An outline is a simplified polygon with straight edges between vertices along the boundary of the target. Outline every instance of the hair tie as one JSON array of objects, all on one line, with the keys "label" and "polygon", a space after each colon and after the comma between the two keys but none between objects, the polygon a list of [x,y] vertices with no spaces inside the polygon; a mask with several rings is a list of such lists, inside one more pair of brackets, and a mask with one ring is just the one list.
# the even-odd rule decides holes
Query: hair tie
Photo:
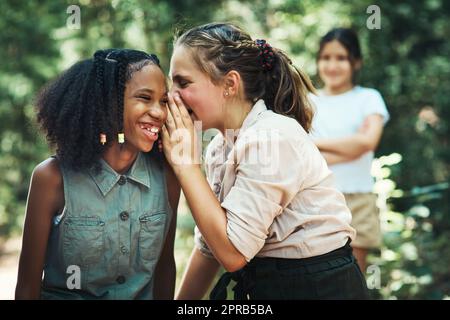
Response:
[{"label": "hair tie", "polygon": [[256,39],[255,42],[258,47],[260,51],[259,55],[262,69],[265,71],[270,71],[273,67],[273,65],[275,61],[275,55],[272,47],[263,39]]}]

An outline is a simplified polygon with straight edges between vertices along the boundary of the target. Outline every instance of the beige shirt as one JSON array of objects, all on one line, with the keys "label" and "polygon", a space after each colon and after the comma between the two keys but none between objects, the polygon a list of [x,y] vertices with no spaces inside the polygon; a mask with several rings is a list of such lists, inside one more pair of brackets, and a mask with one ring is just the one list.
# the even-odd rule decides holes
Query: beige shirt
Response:
[{"label": "beige shirt", "polygon": [[[356,231],[350,226],[351,214],[345,203],[343,195],[335,188],[332,174],[321,154],[306,132],[296,120],[273,112],[267,109],[263,100],[259,100],[245,119],[236,139],[227,132],[224,137],[221,133],[214,137],[207,149],[205,157],[205,169],[208,182],[218,198],[227,215],[227,233],[230,240],[239,252],[249,261],[254,257],[302,258],[320,255],[344,246],[350,237],[353,241]],[[203,254],[213,257],[196,226],[195,231],[195,244]]]}]

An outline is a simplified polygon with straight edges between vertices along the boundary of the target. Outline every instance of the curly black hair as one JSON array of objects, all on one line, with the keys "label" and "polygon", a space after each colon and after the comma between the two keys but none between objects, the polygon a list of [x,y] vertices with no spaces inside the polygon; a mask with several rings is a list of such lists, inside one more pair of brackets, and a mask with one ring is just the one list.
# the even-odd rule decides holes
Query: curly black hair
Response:
[{"label": "curly black hair", "polygon": [[[77,170],[96,166],[98,161],[105,151],[123,130],[124,94],[126,84],[131,78],[134,73],[142,69],[146,65],[153,64],[161,68],[159,61],[156,55],[129,49],[108,49],[96,51],[93,57],[76,63],[57,78],[42,89],[36,98],[37,119],[46,134],[47,140],[52,147],[56,147],[56,155],[61,162],[71,168]],[[107,134],[107,143],[102,146],[100,139],[100,133]]]}]

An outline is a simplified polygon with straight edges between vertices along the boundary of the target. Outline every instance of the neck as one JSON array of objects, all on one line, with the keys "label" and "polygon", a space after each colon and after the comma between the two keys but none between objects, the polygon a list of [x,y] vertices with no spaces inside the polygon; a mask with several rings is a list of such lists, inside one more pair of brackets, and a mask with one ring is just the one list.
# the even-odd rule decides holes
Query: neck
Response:
[{"label": "neck", "polygon": [[251,110],[253,106],[251,102],[241,100],[241,101],[231,104],[226,106],[224,113],[225,113],[224,117],[224,121],[219,129],[225,137],[226,130],[232,129],[230,130],[237,130],[241,128],[244,121],[247,116]]},{"label": "neck", "polygon": [[115,170],[117,173],[122,174],[126,173],[132,165],[137,157],[138,153],[136,149],[132,150],[132,148],[128,147],[126,143],[122,146],[116,142],[104,153],[103,158],[108,164],[111,168]]},{"label": "neck", "polygon": [[341,94],[350,90],[354,87],[353,83],[349,82],[351,83],[346,83],[339,86],[329,87],[330,86],[325,86],[324,91],[326,95],[336,95]]}]

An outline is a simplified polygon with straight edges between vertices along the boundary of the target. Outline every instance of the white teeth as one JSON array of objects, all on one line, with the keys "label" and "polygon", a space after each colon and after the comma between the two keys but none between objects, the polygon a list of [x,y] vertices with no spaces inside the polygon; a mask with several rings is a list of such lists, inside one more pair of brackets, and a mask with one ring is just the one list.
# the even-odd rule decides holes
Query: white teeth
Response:
[{"label": "white teeth", "polygon": [[155,127],[152,127],[150,128],[144,125],[140,125],[140,128],[144,130],[146,130],[154,134],[158,133],[159,132],[159,128]]}]

